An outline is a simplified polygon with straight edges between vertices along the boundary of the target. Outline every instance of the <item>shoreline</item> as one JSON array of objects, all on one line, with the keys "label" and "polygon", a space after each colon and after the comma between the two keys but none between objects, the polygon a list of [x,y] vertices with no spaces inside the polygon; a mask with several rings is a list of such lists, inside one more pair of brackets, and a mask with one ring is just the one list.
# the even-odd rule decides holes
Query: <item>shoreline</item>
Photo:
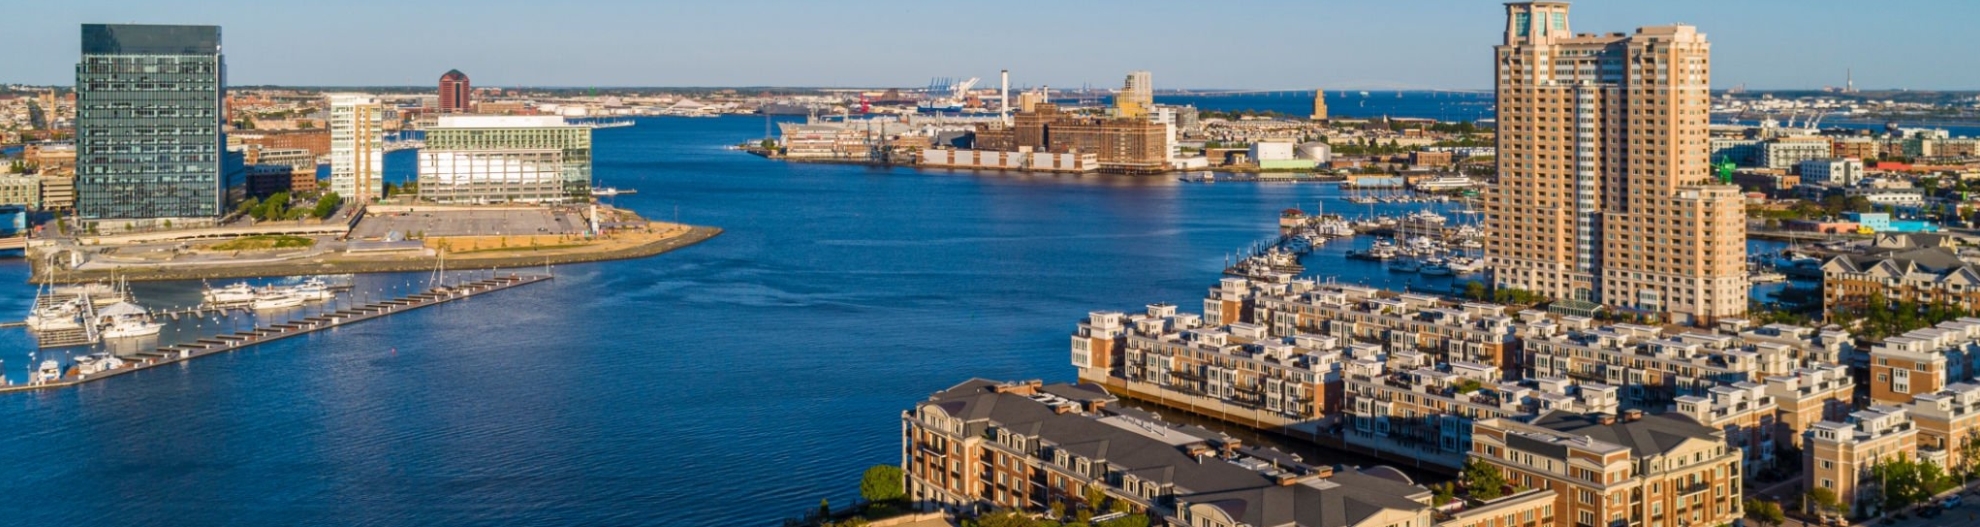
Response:
[{"label": "shoreline", "polygon": [[[52,280],[43,267],[36,265],[28,280],[29,284],[69,284],[94,282],[112,278],[133,281],[166,281],[245,278],[277,276],[414,272],[435,270],[440,261],[438,257],[422,257],[387,260],[308,261],[233,265],[217,265],[180,268],[129,266],[84,271],[66,270]],[[628,248],[591,252],[579,252],[539,255],[520,250],[514,255],[450,255],[445,264],[449,270],[467,270],[523,268],[551,265],[635,259],[658,255],[701,243],[722,234],[724,230],[718,227],[690,226],[687,232]]]}]

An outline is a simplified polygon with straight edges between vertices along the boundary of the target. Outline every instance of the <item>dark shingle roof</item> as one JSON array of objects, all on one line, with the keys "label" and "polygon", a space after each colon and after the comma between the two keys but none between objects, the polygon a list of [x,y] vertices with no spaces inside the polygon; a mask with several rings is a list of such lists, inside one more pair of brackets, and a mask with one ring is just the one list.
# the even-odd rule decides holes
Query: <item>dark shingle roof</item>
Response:
[{"label": "dark shingle roof", "polygon": [[1719,441],[1719,431],[1696,422],[1688,417],[1669,414],[1646,415],[1635,421],[1619,419],[1612,424],[1602,425],[1596,416],[1554,411],[1533,421],[1533,425],[1572,435],[1581,436],[1630,448],[1635,456],[1664,455],[1684,442],[1693,439]]}]

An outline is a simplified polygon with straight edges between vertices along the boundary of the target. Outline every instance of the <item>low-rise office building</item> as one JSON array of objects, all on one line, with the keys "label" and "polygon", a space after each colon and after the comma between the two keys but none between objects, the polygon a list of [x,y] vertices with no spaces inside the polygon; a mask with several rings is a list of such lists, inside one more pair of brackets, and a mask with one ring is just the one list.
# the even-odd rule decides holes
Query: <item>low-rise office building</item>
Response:
[{"label": "low-rise office building", "polygon": [[426,130],[426,147],[419,152],[419,198],[437,203],[560,202],[588,197],[591,189],[592,151],[591,128],[568,123],[558,116],[490,116],[442,115],[437,125]]}]

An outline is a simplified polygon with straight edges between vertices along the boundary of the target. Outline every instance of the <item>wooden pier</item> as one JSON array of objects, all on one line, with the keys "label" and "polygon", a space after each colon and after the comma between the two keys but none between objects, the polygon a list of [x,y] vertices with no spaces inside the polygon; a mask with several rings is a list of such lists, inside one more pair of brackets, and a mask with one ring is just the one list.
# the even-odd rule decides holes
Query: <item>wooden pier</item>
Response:
[{"label": "wooden pier", "polygon": [[549,280],[551,275],[513,275],[484,279],[468,283],[437,287],[399,298],[369,303],[304,318],[255,327],[249,330],[212,336],[185,343],[163,346],[131,356],[119,356],[127,362],[125,367],[84,375],[66,376],[56,381],[0,387],[0,393],[60,388],[68,387],[154,367],[244,348],[268,342],[350,324],[482,294]]}]

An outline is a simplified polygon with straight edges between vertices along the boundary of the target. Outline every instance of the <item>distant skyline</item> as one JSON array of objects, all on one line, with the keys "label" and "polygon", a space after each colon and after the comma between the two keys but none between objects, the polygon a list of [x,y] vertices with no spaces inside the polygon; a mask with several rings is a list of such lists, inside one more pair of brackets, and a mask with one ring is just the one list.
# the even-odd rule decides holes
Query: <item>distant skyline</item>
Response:
[{"label": "distant skyline", "polygon": [[[1276,89],[1490,89],[1490,50],[1503,32],[1503,2],[1484,0],[1427,0],[1400,2],[1273,1],[1218,3],[1168,1],[1058,3],[1028,0],[994,4],[878,1],[818,2],[758,0],[683,3],[592,0],[552,3],[499,0],[348,1],[305,5],[227,0],[104,1],[70,0],[10,6],[9,41],[17,44],[0,57],[0,83],[73,84],[81,23],[209,24],[222,26],[230,85],[388,86],[434,84],[449,68],[462,70],[479,86],[647,87],[680,86],[916,87],[935,77],[979,77],[992,86],[999,69],[1011,69],[1013,86],[1116,87],[1129,70],[1150,69],[1156,89],[1197,88]],[[1641,26],[1685,23],[1698,26],[1712,42],[1714,88],[1811,89],[1844,84],[1845,68],[1853,68],[1858,89],[1980,90],[1980,71],[1957,59],[1980,44],[1966,26],[1980,18],[1980,2],[1953,0],[1851,4],[1780,0],[1675,0],[1648,2],[1588,0],[1571,3],[1574,32],[1630,32]]]}]

